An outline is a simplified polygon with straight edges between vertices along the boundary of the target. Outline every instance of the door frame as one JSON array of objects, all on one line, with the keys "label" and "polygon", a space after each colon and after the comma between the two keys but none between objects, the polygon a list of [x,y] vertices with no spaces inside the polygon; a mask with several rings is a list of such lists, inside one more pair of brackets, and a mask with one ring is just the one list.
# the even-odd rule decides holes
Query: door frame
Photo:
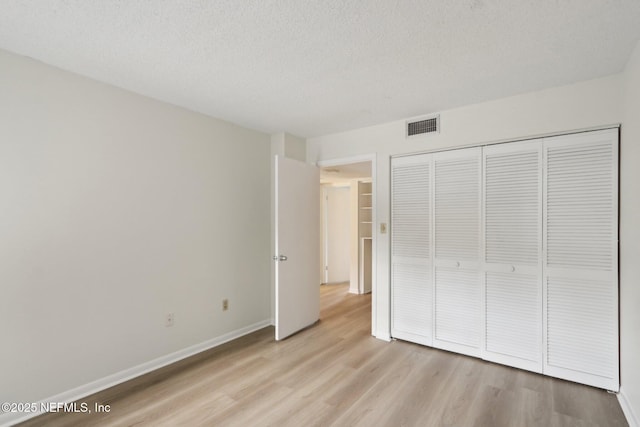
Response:
[{"label": "door frame", "polygon": [[372,290],[371,319],[371,334],[375,337],[377,329],[377,278],[378,280],[377,267],[378,263],[377,258],[377,204],[377,155],[375,153],[361,155],[329,159],[316,162],[316,166],[323,168],[344,165],[369,161],[371,165],[372,199]]}]

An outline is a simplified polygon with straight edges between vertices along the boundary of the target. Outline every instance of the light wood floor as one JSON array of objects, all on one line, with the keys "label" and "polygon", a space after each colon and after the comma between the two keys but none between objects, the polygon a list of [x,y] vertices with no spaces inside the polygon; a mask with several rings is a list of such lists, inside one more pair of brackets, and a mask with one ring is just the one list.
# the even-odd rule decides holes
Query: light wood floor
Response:
[{"label": "light wood floor", "polygon": [[111,404],[111,412],[107,414],[49,414],[29,421],[23,425],[68,426],[72,425],[145,426],[211,425],[216,426],[475,426],[627,426],[615,396],[601,390],[506,367],[459,355],[399,341],[388,343],[370,337],[370,296],[348,295],[346,284],[321,287],[322,300],[321,319],[319,324],[281,342],[275,342],[273,328],[267,328],[184,361],[82,400],[92,407],[94,401]]}]

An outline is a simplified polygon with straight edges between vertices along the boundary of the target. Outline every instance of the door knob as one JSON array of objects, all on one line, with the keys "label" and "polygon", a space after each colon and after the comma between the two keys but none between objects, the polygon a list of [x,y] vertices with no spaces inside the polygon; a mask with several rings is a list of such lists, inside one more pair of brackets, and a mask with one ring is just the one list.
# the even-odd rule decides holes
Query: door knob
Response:
[{"label": "door knob", "polygon": [[284,255],[278,255],[280,256],[274,255],[273,258],[274,261],[287,261],[288,257]]}]

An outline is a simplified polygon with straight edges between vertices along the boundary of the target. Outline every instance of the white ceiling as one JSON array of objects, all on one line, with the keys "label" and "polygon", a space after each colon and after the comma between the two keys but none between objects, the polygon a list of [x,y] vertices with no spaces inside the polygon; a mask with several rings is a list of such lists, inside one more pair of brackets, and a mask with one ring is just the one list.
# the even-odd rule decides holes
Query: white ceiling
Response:
[{"label": "white ceiling", "polygon": [[351,180],[356,179],[371,178],[372,173],[370,160],[365,162],[361,162],[336,166],[323,167],[320,171],[320,182],[323,184],[340,184],[347,183]]},{"label": "white ceiling", "polygon": [[640,1],[636,0],[439,0],[191,0],[1,0],[0,5],[0,48],[29,56],[70,71],[268,133],[287,131],[305,138],[428,113],[477,102],[608,75],[622,70],[640,34]]}]

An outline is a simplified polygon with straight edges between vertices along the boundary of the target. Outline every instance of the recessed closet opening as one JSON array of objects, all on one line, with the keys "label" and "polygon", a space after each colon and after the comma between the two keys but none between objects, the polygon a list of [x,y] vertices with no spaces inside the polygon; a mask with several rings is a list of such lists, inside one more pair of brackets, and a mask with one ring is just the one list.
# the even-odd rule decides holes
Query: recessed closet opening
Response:
[{"label": "recessed closet opening", "polygon": [[618,323],[618,127],[507,143],[391,158],[391,333],[393,337],[488,360],[494,362],[615,391],[619,389]]}]

